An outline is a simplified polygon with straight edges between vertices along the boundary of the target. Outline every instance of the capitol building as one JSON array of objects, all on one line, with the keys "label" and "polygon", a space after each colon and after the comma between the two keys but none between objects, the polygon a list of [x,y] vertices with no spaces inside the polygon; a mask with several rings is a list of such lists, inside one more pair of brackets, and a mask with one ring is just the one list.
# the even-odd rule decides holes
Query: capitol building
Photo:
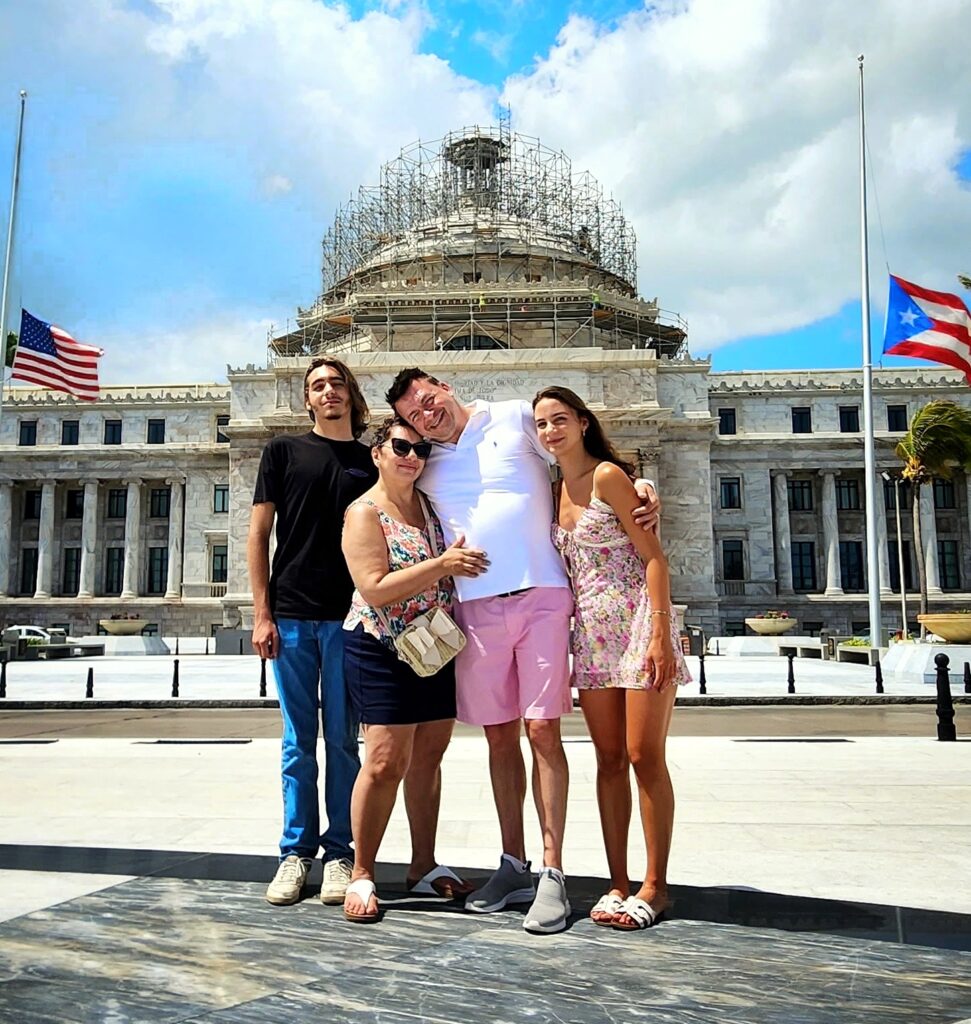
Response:
[{"label": "capitol building", "polygon": [[[747,617],[776,608],[800,619],[800,633],[855,633],[867,627],[861,371],[711,372],[710,362],[690,357],[684,320],[638,294],[635,235],[619,207],[588,174],[575,174],[567,157],[503,127],[473,128],[405,148],[339,212],[324,239],[321,292],[287,330],[270,334],[266,365],[229,368],[228,382],[103,388],[100,401],[86,404],[59,393],[18,387],[6,391],[0,423],[0,624],[58,625],[73,635],[96,634],[99,620],[130,613],[149,622],[146,632],[187,636],[252,625],[245,552],[250,508],[261,448],[276,433],[308,430],[302,379],[311,356],[333,352],[355,372],[376,419],[384,413],[383,393],[399,369],[416,365],[453,384],[462,399],[530,399],[540,387],[559,383],[575,390],[599,413],[619,449],[658,485],[663,501],[662,540],[671,566],[673,599],[686,607],[685,620],[712,635],[738,635]],[[909,490],[892,479],[901,467],[893,451],[917,408],[938,397],[970,404],[962,375],[946,369],[893,369],[874,372],[874,416],[880,493],[877,529],[884,626],[900,626],[900,587],[917,587]],[[971,606],[971,477],[960,475],[921,489],[920,514],[931,604],[943,610]],[[898,558],[896,496],[900,497],[904,558]]]}]

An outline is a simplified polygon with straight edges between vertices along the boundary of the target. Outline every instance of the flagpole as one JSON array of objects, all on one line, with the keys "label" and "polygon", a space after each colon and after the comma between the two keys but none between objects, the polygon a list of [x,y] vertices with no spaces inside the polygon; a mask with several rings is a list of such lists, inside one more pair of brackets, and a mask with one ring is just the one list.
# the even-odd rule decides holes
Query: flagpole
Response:
[{"label": "flagpole", "polygon": [[868,260],[867,196],[866,189],[866,153],[864,87],[864,54],[858,56],[860,117],[860,192],[861,214],[861,299],[862,321],[865,490],[865,508],[869,619],[871,649],[882,647],[879,558],[876,523],[877,509],[875,451],[874,442]]},{"label": "flagpole", "polygon": [[8,225],[0,302],[0,358],[0,416],[2,416],[3,394],[6,370],[7,322],[7,310],[9,279],[12,257],[16,207],[19,180],[26,98],[27,94],[25,90],[20,90],[20,108],[17,138],[16,144]]}]

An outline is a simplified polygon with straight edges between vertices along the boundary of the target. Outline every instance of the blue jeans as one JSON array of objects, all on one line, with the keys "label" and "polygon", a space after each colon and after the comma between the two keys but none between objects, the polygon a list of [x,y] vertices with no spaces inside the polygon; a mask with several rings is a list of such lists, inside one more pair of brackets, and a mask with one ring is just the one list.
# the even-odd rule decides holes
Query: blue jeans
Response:
[{"label": "blue jeans", "polygon": [[[350,815],[351,792],[360,766],[357,735],[358,723],[353,716],[344,681],[342,622],[312,620],[276,619],[280,640],[279,651],[273,663],[283,723],[282,752],[282,777],[284,823],[280,846],[281,859],[293,854],[312,859],[322,847],[324,862],[340,858],[353,860]],[[324,802],[328,828],[321,835],[318,786],[317,740],[318,736],[318,706],[323,727],[325,766]]]}]

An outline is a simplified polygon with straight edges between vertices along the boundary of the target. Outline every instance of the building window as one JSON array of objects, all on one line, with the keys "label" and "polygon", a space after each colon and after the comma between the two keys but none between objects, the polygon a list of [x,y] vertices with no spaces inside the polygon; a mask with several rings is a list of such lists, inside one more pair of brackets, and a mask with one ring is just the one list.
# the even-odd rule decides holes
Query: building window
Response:
[{"label": "building window", "polygon": [[740,485],[740,478],[736,477],[723,477],[720,481],[720,505],[722,509],[739,509],[742,507]]},{"label": "building window", "polygon": [[229,513],[229,486],[224,484],[214,485],[213,498],[213,511],[216,513]]},{"label": "building window", "polygon": [[216,443],[229,443],[229,438],[222,430],[229,425],[230,419],[230,415],[218,415],[216,419]]},{"label": "building window", "polygon": [[788,499],[790,511],[802,512],[813,510],[813,488],[811,480],[790,479],[787,481]]},{"label": "building window", "polygon": [[78,445],[79,441],[79,420],[66,420],[62,422],[61,435],[61,445]]},{"label": "building window", "polygon": [[121,593],[123,584],[124,568],[124,547],[111,547],[106,549],[105,578],[104,593],[109,596],[115,596]]},{"label": "building window", "polygon": [[211,582],[216,583],[223,583],[227,582],[228,574],[228,545],[224,544],[217,544],[212,546],[211,575]]},{"label": "building window", "polygon": [[793,433],[812,433],[812,426],[811,409],[808,407],[793,407],[791,411]]},{"label": "building window", "polygon": [[863,546],[861,541],[839,541],[839,551],[841,575],[841,586],[844,591],[851,592],[857,592],[865,590],[863,564]]},{"label": "building window", "polygon": [[165,444],[165,419],[149,419],[147,426],[147,444]]},{"label": "building window", "polygon": [[146,637],[152,637],[159,636],[159,623],[148,623],[142,630],[140,635]]},{"label": "building window", "polygon": [[163,488],[154,488],[150,489],[149,517],[153,518],[168,519],[170,512],[170,489],[167,487]]},{"label": "building window", "polygon": [[904,432],[908,429],[907,410],[906,405],[887,405],[887,430],[893,432]]},{"label": "building window", "polygon": [[800,631],[803,635],[807,635],[811,637],[818,637],[823,629],[825,624],[821,621],[805,621],[801,623]]},{"label": "building window", "polygon": [[745,580],[743,541],[736,539],[727,539],[722,541],[723,571],[723,579],[727,581]]},{"label": "building window", "polygon": [[900,492],[901,508],[902,512],[911,509],[910,482],[906,480],[902,480],[897,484],[892,480],[884,482],[885,509],[888,511],[894,511],[896,506],[896,492],[898,488]]},{"label": "building window", "polygon": [[815,541],[793,541],[791,547],[792,573],[794,591],[816,591]]},{"label": "building window", "polygon": [[933,495],[934,507],[937,509],[956,509],[955,488],[952,480],[935,478],[933,481]]},{"label": "building window", "polygon": [[35,489],[25,490],[24,497],[24,509],[23,518],[26,520],[36,520],[40,518],[42,499],[42,494],[41,490]]},{"label": "building window", "polygon": [[836,482],[836,499],[837,509],[845,511],[850,510],[856,511],[861,509],[859,481],[855,480],[838,478]]},{"label": "building window", "polygon": [[19,446],[35,446],[37,442],[37,421],[33,420],[19,422]]},{"label": "building window", "polygon": [[737,433],[737,428],[736,411],[734,407],[718,408],[719,425],[718,432],[721,435],[733,435]]},{"label": "building window", "polygon": [[165,593],[167,583],[168,551],[167,547],[149,547],[147,594],[152,595],[161,595]]},{"label": "building window", "polygon": [[106,517],[114,519],[119,518],[125,518],[127,507],[127,488],[110,488],[108,492],[107,503]]},{"label": "building window", "polygon": [[728,620],[725,624],[725,636],[731,637],[734,636],[744,636],[746,627],[744,620]]},{"label": "building window", "polygon": [[960,590],[961,581],[958,554],[958,546],[956,540],[938,540],[938,554],[940,581],[942,590]]},{"label": "building window", "polygon": [[21,549],[21,570],[20,591],[22,595],[32,595],[37,588],[38,550],[35,546]]},{"label": "building window", "polygon": [[482,277],[481,272],[463,272],[463,282],[466,284],[479,283]]},{"label": "building window", "polygon": [[64,556],[62,572],[62,596],[76,596],[79,591],[81,551],[81,547],[69,547],[64,549]]},{"label": "building window", "polygon": [[81,519],[83,516],[84,502],[84,491],[81,489],[69,489],[66,493],[65,519]]},{"label": "building window", "polygon": [[839,409],[839,428],[840,432],[849,433],[858,433],[860,429],[859,422],[859,409],[855,406],[850,407],[842,406]]},{"label": "building window", "polygon": [[503,349],[508,346],[504,343],[487,335],[463,335],[452,338],[442,346],[442,350],[455,351],[490,350]]},{"label": "building window", "polygon": [[[890,585],[891,590],[900,592],[900,572],[897,542],[894,538],[888,542],[888,553]],[[911,542],[906,540],[903,543],[904,575],[905,590],[911,591],[915,589],[915,584],[913,566]]]},{"label": "building window", "polygon": [[122,442],[122,420],[106,420],[104,424],[104,445],[120,445]]}]

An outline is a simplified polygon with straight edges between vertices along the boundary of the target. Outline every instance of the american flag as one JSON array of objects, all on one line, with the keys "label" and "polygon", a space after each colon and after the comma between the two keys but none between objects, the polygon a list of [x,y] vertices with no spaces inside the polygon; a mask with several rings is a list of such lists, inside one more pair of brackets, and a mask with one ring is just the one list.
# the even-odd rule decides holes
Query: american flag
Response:
[{"label": "american flag", "polygon": [[21,380],[45,388],[66,392],[82,400],[97,400],[99,393],[97,360],[104,353],[100,348],[80,343],[65,331],[41,320],[22,310],[21,330],[13,362],[11,379]]}]

